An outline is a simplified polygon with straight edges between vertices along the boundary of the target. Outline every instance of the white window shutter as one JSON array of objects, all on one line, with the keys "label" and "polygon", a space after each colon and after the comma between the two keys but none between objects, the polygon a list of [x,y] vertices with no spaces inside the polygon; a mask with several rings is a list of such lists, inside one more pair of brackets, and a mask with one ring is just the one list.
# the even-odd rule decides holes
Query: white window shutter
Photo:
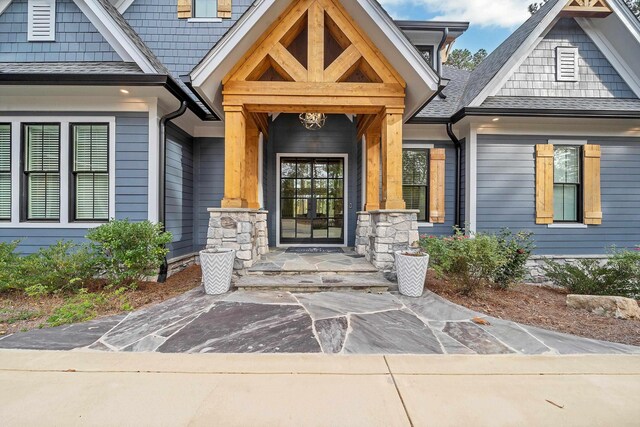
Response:
[{"label": "white window shutter", "polygon": [[562,81],[575,82],[579,80],[578,49],[573,47],[558,47],[556,51],[556,63],[557,81]]},{"label": "white window shutter", "polygon": [[55,12],[56,0],[29,0],[28,5],[28,41],[55,41]]}]

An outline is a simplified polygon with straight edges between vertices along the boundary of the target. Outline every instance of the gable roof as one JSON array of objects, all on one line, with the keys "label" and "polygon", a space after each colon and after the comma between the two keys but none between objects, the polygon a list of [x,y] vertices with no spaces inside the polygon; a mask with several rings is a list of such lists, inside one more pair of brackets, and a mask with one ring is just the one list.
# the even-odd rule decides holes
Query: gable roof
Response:
[{"label": "gable roof", "polygon": [[564,6],[566,2],[565,0],[549,0],[538,12],[534,14],[522,25],[514,32],[479,65],[473,72],[469,82],[461,99],[461,106],[478,105],[485,99],[477,100],[483,91],[487,89],[490,83],[503,68],[512,60],[517,59],[516,54],[518,50],[524,47],[527,42],[533,44],[543,30],[541,27],[536,33],[536,29],[543,26],[541,24],[546,23],[545,28],[550,23]]},{"label": "gable roof", "polygon": [[[437,89],[441,81],[437,74],[397,26],[376,0],[341,0],[341,4],[360,28],[364,31],[380,51],[384,53],[409,86],[414,85],[414,90],[407,90],[405,118],[413,116]],[[248,9],[190,73],[190,85],[218,115],[222,117],[222,80],[258,39],[285,10],[291,2],[279,0],[263,0],[256,2]]]},{"label": "gable roof", "polygon": [[415,123],[433,121],[437,122],[448,121],[452,115],[458,111],[463,94],[471,75],[471,71],[459,69],[448,65],[443,65],[443,78],[449,80],[448,84],[442,92],[443,97],[437,96],[428,103],[411,121]]}]

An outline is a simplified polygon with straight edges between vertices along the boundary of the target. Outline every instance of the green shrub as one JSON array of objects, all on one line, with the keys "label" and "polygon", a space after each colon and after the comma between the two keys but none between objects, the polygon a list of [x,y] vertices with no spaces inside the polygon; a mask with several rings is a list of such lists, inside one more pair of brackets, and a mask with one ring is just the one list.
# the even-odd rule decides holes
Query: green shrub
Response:
[{"label": "green shrub", "polygon": [[21,261],[20,256],[14,252],[19,243],[18,241],[10,243],[0,243],[0,292],[7,291],[7,290],[16,289],[16,278],[19,277],[18,269]]},{"label": "green shrub", "polygon": [[14,282],[16,287],[26,291],[29,295],[33,295],[63,291],[76,291],[86,285],[86,283],[94,277],[93,257],[86,247],[76,245],[71,242],[58,241],[55,245],[41,249],[37,252],[21,259],[17,268],[19,275]]},{"label": "green shrub", "polygon": [[503,229],[497,236],[500,251],[506,259],[506,263],[496,270],[494,278],[495,283],[500,289],[505,289],[523,280],[527,273],[526,264],[534,248],[534,244],[532,238],[533,233],[521,231],[515,234],[508,229]]},{"label": "green shrub", "polygon": [[102,293],[89,293],[84,289],[80,289],[76,295],[67,299],[63,305],[55,309],[51,316],[46,320],[47,326],[53,327],[66,324],[82,322],[90,320],[96,317],[98,309],[108,303],[107,298]]},{"label": "green shrub", "polygon": [[90,241],[97,269],[100,275],[105,277],[111,284],[131,286],[148,276],[157,272],[168,252],[166,245],[172,241],[171,233],[163,232],[161,224],[154,224],[148,221],[136,223],[125,220],[114,220],[90,231],[87,236]]},{"label": "green shrub", "polygon": [[439,276],[449,276],[454,284],[462,294],[468,295],[473,293],[487,284],[504,289],[522,279],[526,273],[525,265],[532,252],[533,244],[531,237],[531,233],[521,232],[514,234],[508,230],[504,230],[497,235],[484,233],[478,233],[472,236],[465,236],[460,229],[455,229],[455,236],[440,237],[430,236],[421,238],[419,243],[422,249],[430,255],[430,266]]},{"label": "green shrub", "polygon": [[547,259],[543,268],[547,278],[557,285],[567,289],[571,294],[618,296],[640,299],[640,251],[621,251],[613,250],[609,260],[605,262],[593,259],[581,259],[574,263],[562,263]]}]

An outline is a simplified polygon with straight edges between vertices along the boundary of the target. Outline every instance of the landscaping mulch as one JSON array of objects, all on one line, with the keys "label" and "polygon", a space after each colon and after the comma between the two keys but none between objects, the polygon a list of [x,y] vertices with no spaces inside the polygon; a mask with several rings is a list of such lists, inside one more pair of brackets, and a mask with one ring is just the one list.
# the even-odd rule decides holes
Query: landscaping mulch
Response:
[{"label": "landscaping mulch", "polygon": [[[200,267],[194,265],[170,277],[165,283],[161,284],[154,282],[139,282],[135,290],[126,291],[122,297],[116,296],[112,292],[104,291],[98,284],[89,289],[89,293],[104,292],[108,300],[106,305],[98,307],[96,317],[119,314],[125,312],[122,307],[123,297],[131,309],[136,310],[148,305],[155,304],[177,296],[201,284],[201,272]],[[35,297],[30,297],[21,292],[12,292],[0,295],[0,337],[4,335],[48,326],[46,321],[56,309],[64,305],[66,300],[74,295],[51,295]]]},{"label": "landscaping mulch", "polygon": [[616,319],[595,315],[583,310],[570,309],[566,305],[567,292],[561,289],[542,286],[523,284],[515,286],[508,290],[485,288],[473,296],[463,296],[456,292],[452,284],[446,280],[435,277],[434,273],[430,271],[427,280],[426,287],[435,293],[455,303],[468,308],[494,317],[552,330],[589,338],[632,345],[640,346],[640,321]]}]

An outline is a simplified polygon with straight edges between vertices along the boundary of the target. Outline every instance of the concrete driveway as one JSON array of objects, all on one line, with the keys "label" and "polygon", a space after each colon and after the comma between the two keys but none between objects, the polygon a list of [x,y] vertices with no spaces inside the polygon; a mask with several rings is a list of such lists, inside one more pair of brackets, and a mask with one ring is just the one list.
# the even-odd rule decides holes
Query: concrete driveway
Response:
[{"label": "concrete driveway", "polygon": [[147,354],[25,351],[0,350],[0,418],[6,426],[75,425],[92,426],[133,425],[140,426],[186,426],[213,425],[236,426],[389,426],[637,426],[640,414],[637,397],[640,393],[640,356],[619,355],[597,356],[413,356],[397,355],[375,356],[163,354]]},{"label": "concrete driveway", "polygon": [[[200,289],[195,289],[176,298],[126,315],[106,318],[80,324],[16,334],[0,339],[0,348],[14,349],[69,350],[180,353],[303,353],[352,354],[617,354],[640,353],[640,348],[571,336],[485,316],[454,304],[428,291],[420,298],[408,298],[395,293],[338,292],[298,293],[271,291],[238,291],[219,296],[208,296]],[[485,318],[490,324],[480,326],[471,320],[477,317]]]}]

